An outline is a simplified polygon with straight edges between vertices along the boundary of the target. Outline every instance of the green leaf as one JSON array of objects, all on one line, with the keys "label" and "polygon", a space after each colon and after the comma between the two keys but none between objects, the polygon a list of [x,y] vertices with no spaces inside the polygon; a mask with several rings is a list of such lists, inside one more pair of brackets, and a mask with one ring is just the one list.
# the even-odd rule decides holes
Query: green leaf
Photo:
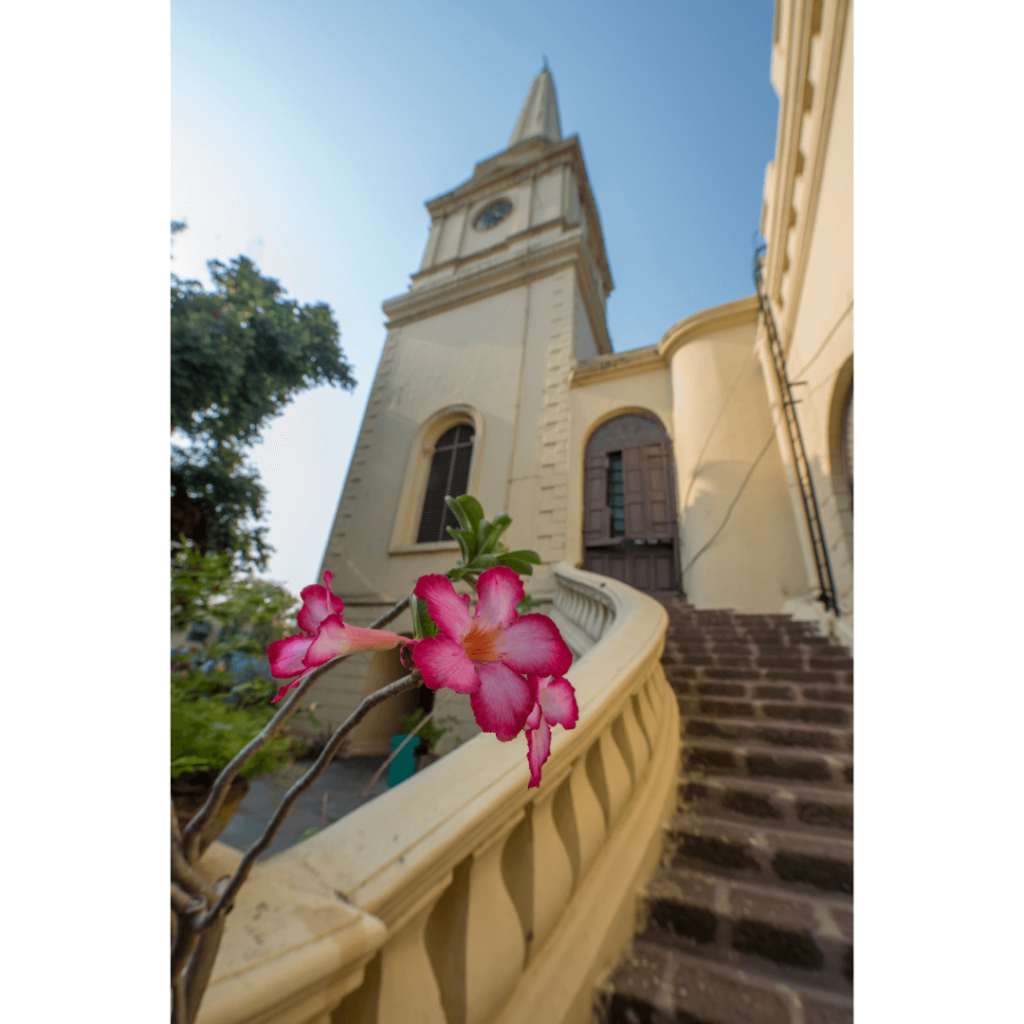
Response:
[{"label": "green leaf", "polygon": [[497,557],[498,564],[509,568],[520,575],[532,575],[532,566],[529,564],[518,559],[514,558],[507,554],[502,554]]},{"label": "green leaf", "polygon": [[452,511],[458,521],[461,528],[465,530],[470,530],[471,526],[469,518],[466,512],[458,500],[450,496],[445,496],[444,500],[449,509]]},{"label": "green leaf", "polygon": [[468,564],[471,559],[470,549],[465,537],[466,531],[457,529],[449,526],[446,531],[458,542],[462,555],[464,563]]},{"label": "green leaf", "polygon": [[499,564],[497,556],[489,554],[478,554],[473,560],[467,568],[470,571],[478,572],[495,567]]},{"label": "green leaf", "polygon": [[480,549],[482,554],[489,554],[494,551],[498,543],[502,533],[511,525],[512,519],[506,514],[500,514],[491,525]]},{"label": "green leaf", "polygon": [[484,518],[484,511],[478,500],[469,495],[463,495],[454,500],[460,504],[469,520],[470,527],[474,533],[477,533],[480,525]]},{"label": "green leaf", "polygon": [[538,553],[532,550],[526,549],[507,552],[507,557],[511,557],[524,562],[528,562],[537,565],[541,564],[542,560]]}]

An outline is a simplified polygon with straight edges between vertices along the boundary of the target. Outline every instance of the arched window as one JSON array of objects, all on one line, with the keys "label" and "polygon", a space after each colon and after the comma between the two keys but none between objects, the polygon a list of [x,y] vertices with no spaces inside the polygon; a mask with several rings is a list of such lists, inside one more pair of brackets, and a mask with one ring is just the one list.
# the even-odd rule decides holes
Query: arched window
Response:
[{"label": "arched window", "polygon": [[458,497],[466,493],[472,454],[474,429],[471,425],[463,423],[449,429],[437,440],[432,458],[417,538],[417,543],[427,543],[451,539],[446,528],[459,525],[444,501],[446,496]]}]

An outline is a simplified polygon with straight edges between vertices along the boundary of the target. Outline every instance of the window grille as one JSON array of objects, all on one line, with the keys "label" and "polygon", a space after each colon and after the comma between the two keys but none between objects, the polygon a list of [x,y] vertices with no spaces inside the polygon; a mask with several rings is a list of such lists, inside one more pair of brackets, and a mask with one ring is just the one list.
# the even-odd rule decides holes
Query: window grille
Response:
[{"label": "window grille", "polygon": [[419,529],[417,543],[434,542],[451,539],[446,528],[459,526],[457,521],[445,503],[445,496],[457,497],[466,493],[473,445],[474,428],[467,424],[459,424],[445,432],[437,442],[432,459]]},{"label": "window grille", "polygon": [[623,480],[623,457],[621,452],[613,452],[608,454],[607,474],[607,503],[611,513],[611,530],[610,535],[614,537],[625,536],[625,502]]}]

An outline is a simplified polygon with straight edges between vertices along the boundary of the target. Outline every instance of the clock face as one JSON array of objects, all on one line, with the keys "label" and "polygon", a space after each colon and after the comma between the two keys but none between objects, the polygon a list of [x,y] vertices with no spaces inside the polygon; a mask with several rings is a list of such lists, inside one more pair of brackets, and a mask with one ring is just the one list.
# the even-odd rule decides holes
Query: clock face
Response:
[{"label": "clock face", "polygon": [[512,202],[507,199],[502,199],[489,205],[479,214],[474,222],[474,229],[482,231],[493,227],[506,218],[513,208]]}]

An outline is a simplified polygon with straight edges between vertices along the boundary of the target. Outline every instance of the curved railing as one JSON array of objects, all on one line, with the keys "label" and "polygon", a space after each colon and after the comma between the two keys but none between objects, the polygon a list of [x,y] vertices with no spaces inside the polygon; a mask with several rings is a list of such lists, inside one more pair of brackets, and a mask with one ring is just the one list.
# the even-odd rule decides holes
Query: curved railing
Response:
[{"label": "curved railing", "polygon": [[[491,734],[480,734],[433,765],[305,842],[258,866],[229,918],[198,1024],[553,1024],[590,1021],[593,985],[633,934],[636,894],[659,861],[663,825],[674,808],[679,742],[678,708],[660,665],[668,615],[657,601],[609,578],[558,565],[553,615],[578,656],[568,675],[576,689],[581,716],[574,730],[555,729],[540,788],[529,789],[525,738],[502,744]],[[237,855],[216,843],[203,866],[222,874]]]}]

